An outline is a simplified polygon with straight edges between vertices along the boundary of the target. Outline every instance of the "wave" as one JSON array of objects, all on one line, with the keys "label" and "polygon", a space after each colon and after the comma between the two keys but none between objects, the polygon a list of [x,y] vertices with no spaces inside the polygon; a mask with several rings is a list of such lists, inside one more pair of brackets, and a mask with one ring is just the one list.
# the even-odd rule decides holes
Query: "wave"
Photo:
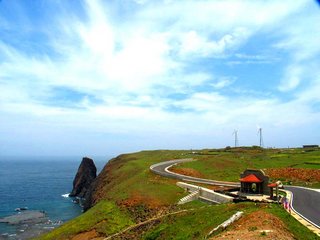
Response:
[{"label": "wave", "polygon": [[65,198],[68,198],[70,193],[67,193],[65,194],[60,195]]}]

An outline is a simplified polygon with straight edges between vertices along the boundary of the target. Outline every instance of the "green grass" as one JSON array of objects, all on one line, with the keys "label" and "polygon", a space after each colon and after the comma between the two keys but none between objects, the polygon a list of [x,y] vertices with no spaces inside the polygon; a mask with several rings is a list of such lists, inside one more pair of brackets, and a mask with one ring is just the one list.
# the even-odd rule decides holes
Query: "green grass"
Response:
[{"label": "green grass", "polygon": [[[217,180],[234,181],[238,181],[240,173],[244,171],[247,168],[263,169],[274,168],[284,168],[288,167],[312,169],[320,169],[320,164],[319,160],[320,156],[320,150],[317,149],[313,151],[307,152],[300,149],[271,149],[239,148],[227,150],[218,154],[210,154],[209,150],[198,151],[201,153],[193,155],[193,158],[199,161],[183,163],[176,166],[178,168],[191,168],[200,172],[205,178],[209,178]],[[293,184],[300,184],[302,183],[296,182],[292,178]],[[313,187],[318,186],[318,182],[314,182]]]},{"label": "green grass", "polygon": [[144,234],[141,239],[150,240],[182,239],[180,240],[188,239],[204,239],[211,230],[219,225],[229,218],[238,211],[250,212],[258,208],[253,204],[242,204],[206,205],[202,206],[201,204],[197,203],[192,207],[196,207],[195,209],[189,212],[178,215],[168,217],[164,218],[161,222],[151,229]]},{"label": "green grass", "polygon": [[[204,239],[211,230],[219,225],[229,218],[238,211],[243,211],[245,216],[255,211],[261,210],[266,211],[280,218],[284,223],[288,229],[294,236],[297,239],[304,239],[308,240],[315,239],[319,239],[316,235],[293,218],[280,206],[276,204],[269,205],[263,204],[264,205],[249,203],[251,202],[235,204],[213,205],[203,205],[199,202],[195,202],[186,208],[194,208],[195,210],[175,216],[166,217],[158,224],[149,229],[140,239],[151,240],[182,239]],[[222,231],[218,231],[213,235],[218,235]]]},{"label": "green grass", "polygon": [[78,233],[89,231],[96,228],[96,231],[105,235],[111,235],[134,223],[130,218],[129,214],[124,211],[119,209],[115,204],[109,201],[100,201],[99,203],[88,211],[76,218],[64,224],[60,227],[51,232],[46,235],[40,237],[37,239],[46,240],[53,240],[66,239],[69,237]]},{"label": "green grass", "polygon": [[308,240],[319,239],[319,237],[304,226],[294,218],[286,211],[285,211],[281,205],[273,204],[268,208],[267,207],[266,211],[278,217],[283,221],[290,232],[294,235],[296,239],[301,239]]},{"label": "green grass", "polygon": [[111,160],[112,170],[107,173],[105,177],[106,178],[101,190],[102,199],[108,199],[108,201],[103,200],[82,215],[66,223],[62,226],[46,235],[40,237],[39,239],[66,239],[70,236],[93,229],[105,235],[112,234],[133,223],[135,217],[119,207],[116,203],[138,196],[141,197],[142,204],[147,204],[154,201],[160,205],[168,206],[177,202],[184,194],[184,190],[175,185],[175,181],[158,176],[150,172],[149,167],[154,163],[171,159],[185,157],[186,151],[141,151],[143,152],[122,155],[115,159]]},{"label": "green grass", "polygon": [[143,151],[140,152],[121,156],[121,160],[114,161],[114,169],[107,174],[108,182],[104,187],[105,198],[106,197],[115,201],[119,201],[133,197],[138,195],[147,200],[155,200],[164,205],[169,205],[178,201],[183,194],[183,190],[175,185],[175,180],[164,178],[154,174],[148,168],[153,164],[161,161],[165,161],[170,159],[183,158],[187,157],[187,151]]},{"label": "green grass", "polygon": [[[46,235],[40,237],[39,239],[67,239],[76,234],[94,229],[103,236],[111,235],[137,223],[136,214],[145,214],[145,206],[152,204],[156,205],[155,210],[162,207],[173,207],[185,194],[184,190],[176,186],[176,180],[165,178],[152,173],[149,168],[152,164],[167,160],[191,157],[198,160],[178,165],[177,167],[188,167],[199,171],[207,178],[230,181],[238,181],[240,173],[247,168],[260,168],[301,167],[318,169],[320,150],[306,152],[301,149],[274,149],[266,150],[258,148],[233,148],[226,150],[201,150],[196,154],[192,154],[188,151],[171,151],[167,150],[151,151],[144,151],[136,153],[122,155],[110,161],[99,177],[99,203],[85,213]],[[194,201],[174,209],[197,209],[193,211],[175,216],[166,217],[143,232],[142,239],[202,239],[212,229],[224,221],[238,210],[242,210],[248,213],[260,207],[253,204],[247,203],[211,206],[198,201]],[[280,208],[272,207],[269,211],[278,216],[290,225],[290,229],[299,240],[304,234],[309,237],[301,239],[313,239],[313,234],[303,226],[294,222],[295,220]],[[123,206],[122,202],[138,199],[136,211],[135,213]],[[317,181],[313,186],[320,186]]]}]

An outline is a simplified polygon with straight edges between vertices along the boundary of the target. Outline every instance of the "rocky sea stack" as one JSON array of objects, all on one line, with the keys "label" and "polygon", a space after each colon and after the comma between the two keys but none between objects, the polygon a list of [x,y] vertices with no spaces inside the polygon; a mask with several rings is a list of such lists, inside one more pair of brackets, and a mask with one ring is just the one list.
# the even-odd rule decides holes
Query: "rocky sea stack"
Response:
[{"label": "rocky sea stack", "polygon": [[73,189],[69,196],[71,197],[75,197],[84,198],[91,184],[95,179],[97,175],[96,174],[97,170],[93,160],[87,157],[84,157],[78,169],[77,173],[73,182]]}]

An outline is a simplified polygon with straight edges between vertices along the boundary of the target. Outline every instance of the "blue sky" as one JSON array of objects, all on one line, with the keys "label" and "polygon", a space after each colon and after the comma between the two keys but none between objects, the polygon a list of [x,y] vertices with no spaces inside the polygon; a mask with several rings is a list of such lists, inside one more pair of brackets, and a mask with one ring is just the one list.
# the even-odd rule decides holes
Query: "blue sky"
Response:
[{"label": "blue sky", "polygon": [[0,155],[107,155],[149,149],[178,149],[217,148],[233,145],[233,130],[238,129],[239,145],[259,145],[258,128],[262,126],[265,146],[274,147],[300,146],[304,144],[319,144],[320,136],[320,18],[320,9],[316,1],[303,0],[291,1],[169,1],[128,0],[110,1],[45,1],[1,0],[0,8]]}]

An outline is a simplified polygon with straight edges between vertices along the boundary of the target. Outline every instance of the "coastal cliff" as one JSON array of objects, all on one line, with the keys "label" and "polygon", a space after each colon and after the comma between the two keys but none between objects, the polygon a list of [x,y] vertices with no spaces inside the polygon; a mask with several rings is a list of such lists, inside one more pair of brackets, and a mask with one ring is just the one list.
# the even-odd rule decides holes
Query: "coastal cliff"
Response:
[{"label": "coastal cliff", "polygon": [[93,206],[101,200],[107,198],[107,193],[112,189],[112,185],[111,187],[109,183],[116,184],[115,177],[113,176],[114,170],[118,169],[120,166],[124,164],[124,160],[123,155],[119,156],[110,160],[104,167],[100,173],[90,185],[84,197],[86,199],[83,203],[83,210],[85,211],[87,210]]},{"label": "coastal cliff", "polygon": [[[186,196],[184,189],[177,187],[175,179],[166,178],[153,173],[149,169],[151,165],[171,159],[187,158],[196,156],[188,150],[160,150],[156,151],[144,151],[121,155],[108,161],[103,169],[86,190],[84,206],[85,212],[76,218],[63,224],[63,225],[49,233],[38,238],[45,240],[106,239],[131,239],[135,240],[142,239],[205,239],[210,231],[239,211],[243,211],[246,215],[254,212],[254,217],[264,220],[269,219],[278,224],[270,226],[264,226],[265,220],[260,223],[256,222],[249,226],[241,223],[244,227],[232,234],[237,237],[241,231],[251,234],[257,234],[253,237],[249,236],[242,237],[248,239],[256,239],[262,236],[261,234],[264,229],[271,229],[270,234],[286,231],[286,236],[280,239],[316,239],[317,236],[294,219],[283,209],[282,205],[261,204],[253,203],[229,203],[217,205],[211,205],[204,202],[196,201],[181,205],[177,205],[180,199]],[[221,174],[223,178],[232,174],[233,180],[239,178],[238,170],[240,153],[248,159],[258,156],[260,160],[267,155],[262,155],[260,150],[249,148],[242,148],[231,151],[222,149],[214,150],[201,150],[197,156],[198,161],[190,162],[191,166],[181,164],[176,168],[186,172],[191,169],[196,172],[198,166],[210,166],[199,169],[199,173],[214,166],[219,167],[219,172],[206,172],[208,178],[214,179]],[[264,154],[283,156],[283,152],[274,149],[264,150]],[[304,157],[313,159],[315,152],[310,153],[304,153]],[[285,161],[288,165],[292,164],[292,159]],[[248,161],[243,161],[244,169]],[[258,161],[259,166],[266,161]],[[271,214],[278,218],[272,218],[267,214]],[[246,230],[252,228],[258,229],[256,231]],[[290,232],[287,231],[285,226],[289,226]],[[269,158],[275,163],[277,159]],[[300,163],[304,163],[307,159],[303,159]],[[253,223],[250,216],[249,223]],[[222,234],[229,234],[224,231]],[[294,159],[298,159],[294,154]],[[252,160],[248,163],[253,164]]]},{"label": "coastal cliff", "polygon": [[72,197],[77,197],[84,198],[89,188],[92,183],[96,178],[96,174],[97,170],[93,160],[87,157],[84,157],[79,167],[76,175],[73,182],[73,187],[72,191],[69,196]]}]

